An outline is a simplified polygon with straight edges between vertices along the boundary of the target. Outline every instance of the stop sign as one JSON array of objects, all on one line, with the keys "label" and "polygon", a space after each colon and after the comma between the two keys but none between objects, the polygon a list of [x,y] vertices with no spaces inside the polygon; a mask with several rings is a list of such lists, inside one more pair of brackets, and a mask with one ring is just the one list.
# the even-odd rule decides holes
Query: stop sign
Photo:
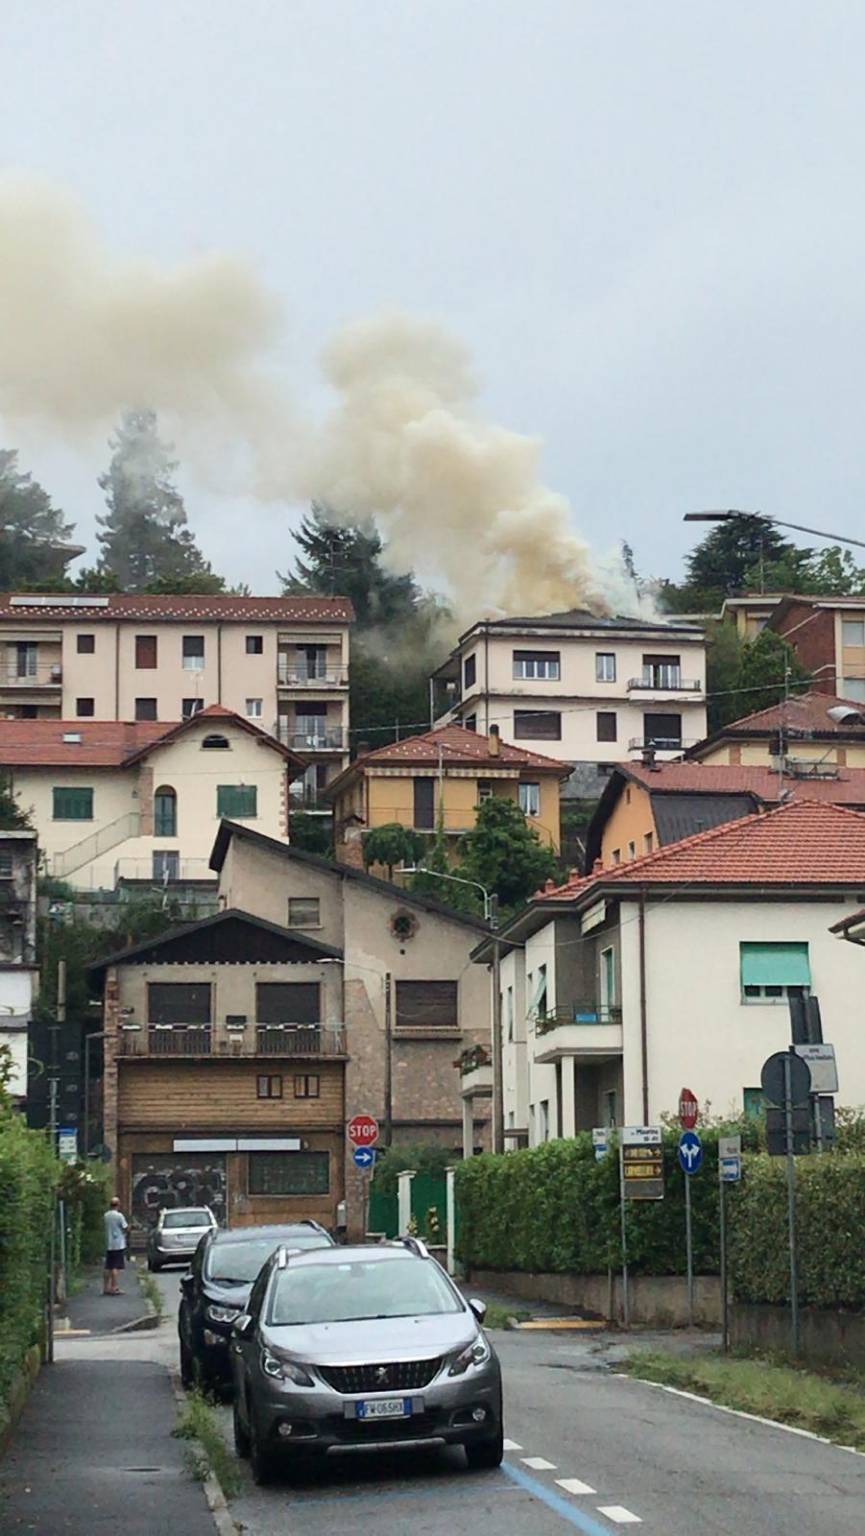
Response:
[{"label": "stop sign", "polygon": [[371,1147],[377,1142],[379,1133],[378,1123],[373,1117],[367,1114],[358,1114],[349,1121],[347,1130],[350,1142],[356,1146]]},{"label": "stop sign", "polygon": [[696,1124],[699,1112],[698,1100],[692,1091],[687,1088],[681,1088],[679,1099],[679,1117],[682,1128],[692,1130]]}]

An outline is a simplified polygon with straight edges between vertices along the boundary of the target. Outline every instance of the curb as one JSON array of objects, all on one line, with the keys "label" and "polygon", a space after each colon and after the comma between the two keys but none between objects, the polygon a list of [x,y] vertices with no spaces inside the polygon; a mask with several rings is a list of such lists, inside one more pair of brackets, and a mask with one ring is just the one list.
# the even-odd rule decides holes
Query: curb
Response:
[{"label": "curb", "polygon": [[[208,1465],[208,1472],[201,1485],[219,1536],[238,1536],[243,1528],[236,1523],[231,1516],[223,1490],[210,1465],[205,1449],[199,1440],[187,1442],[196,1447],[202,1459]],[[180,1410],[185,1403],[185,1396],[178,1373],[172,1370],[169,1375],[177,1409]]]}]

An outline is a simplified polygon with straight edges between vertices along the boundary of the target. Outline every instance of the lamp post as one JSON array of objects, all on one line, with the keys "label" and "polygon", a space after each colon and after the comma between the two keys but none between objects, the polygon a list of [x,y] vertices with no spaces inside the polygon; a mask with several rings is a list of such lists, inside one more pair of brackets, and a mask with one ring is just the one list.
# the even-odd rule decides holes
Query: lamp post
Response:
[{"label": "lamp post", "polygon": [[484,904],[484,918],[491,930],[493,959],[492,968],[492,1009],[493,1105],[491,1148],[494,1153],[504,1152],[503,1060],[502,1055],[501,994],[500,973],[500,942],[497,932],[497,897],[480,882],[419,866],[406,866],[394,872],[401,874],[425,874],[435,878],[475,888],[482,893]]},{"label": "lamp post", "polygon": [[697,511],[684,514],[683,522],[708,522],[719,523],[743,519],[749,519],[756,522],[768,523],[773,526],[784,527],[839,543],[865,548],[865,542],[848,536],[840,535],[794,523],[758,512],[738,510],[727,510],[723,511]]}]

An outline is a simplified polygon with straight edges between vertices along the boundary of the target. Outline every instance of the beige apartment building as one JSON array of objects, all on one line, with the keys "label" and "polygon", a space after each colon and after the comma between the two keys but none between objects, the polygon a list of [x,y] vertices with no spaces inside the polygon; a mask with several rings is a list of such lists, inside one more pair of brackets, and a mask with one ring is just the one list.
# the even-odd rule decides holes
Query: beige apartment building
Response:
[{"label": "beige apartment building", "polygon": [[189,718],[210,705],[220,705],[247,719],[307,759],[306,769],[293,785],[293,796],[311,808],[317,806],[322,790],[349,761],[349,626],[354,614],[349,599],[328,596],[248,597],[234,595],[24,594],[0,596],[0,715],[10,718],[174,723]]},{"label": "beige apartment building", "polygon": [[572,764],[572,776],[563,787],[563,797],[595,799],[614,762],[651,748],[661,760],[669,760],[706,735],[705,636],[699,624],[600,617],[578,609],[545,616],[480,621],[466,631],[434,680],[439,699],[447,699],[449,707],[437,724],[455,723],[487,735],[497,725],[502,740],[531,747]]},{"label": "beige apartment building", "polygon": [[248,720],[215,704],[178,723],[98,721],[0,720],[0,769],[35,826],[46,873],[82,889],[114,890],[120,883],[144,882],[165,885],[214,884],[208,858],[222,817],[231,817],[277,839],[287,839],[290,786],[305,770],[304,760]]}]

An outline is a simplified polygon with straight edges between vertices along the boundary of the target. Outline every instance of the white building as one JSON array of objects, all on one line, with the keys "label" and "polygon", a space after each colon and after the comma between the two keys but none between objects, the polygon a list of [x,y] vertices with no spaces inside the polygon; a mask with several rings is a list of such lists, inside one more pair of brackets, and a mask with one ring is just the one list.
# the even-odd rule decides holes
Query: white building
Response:
[{"label": "white building", "polygon": [[11,1059],[11,1075],[7,1088],[15,1102],[23,1105],[27,1090],[29,1030],[33,1004],[38,988],[38,972],[36,964],[36,833],[28,830],[0,830],[0,1044],[8,1048]]},{"label": "white building", "polygon": [[575,765],[566,793],[573,797],[595,798],[612,764],[630,754],[652,748],[661,759],[676,756],[706,734],[705,637],[699,624],[598,617],[581,609],[544,616],[480,621],[466,631],[434,679],[439,698],[447,698],[449,707],[438,723],[455,722],[488,735],[491,725],[497,725],[503,740],[527,744]]},{"label": "white building", "polygon": [[[761,1103],[760,1073],[765,1057],[790,1045],[789,993],[797,988],[819,997],[825,1040],[836,1046],[840,1080],[839,1104],[865,1105],[865,1049],[861,1032],[862,958],[856,946],[840,942],[829,927],[860,909],[865,880],[865,816],[831,804],[797,801],[703,832],[634,861],[545,892],[502,930],[513,945],[501,964],[505,1130],[511,1145],[543,1140],[606,1124],[656,1123],[662,1114],[675,1112],[681,1086],[686,1085],[719,1116],[756,1112]],[[488,963],[490,944],[484,940],[472,957]]]}]

